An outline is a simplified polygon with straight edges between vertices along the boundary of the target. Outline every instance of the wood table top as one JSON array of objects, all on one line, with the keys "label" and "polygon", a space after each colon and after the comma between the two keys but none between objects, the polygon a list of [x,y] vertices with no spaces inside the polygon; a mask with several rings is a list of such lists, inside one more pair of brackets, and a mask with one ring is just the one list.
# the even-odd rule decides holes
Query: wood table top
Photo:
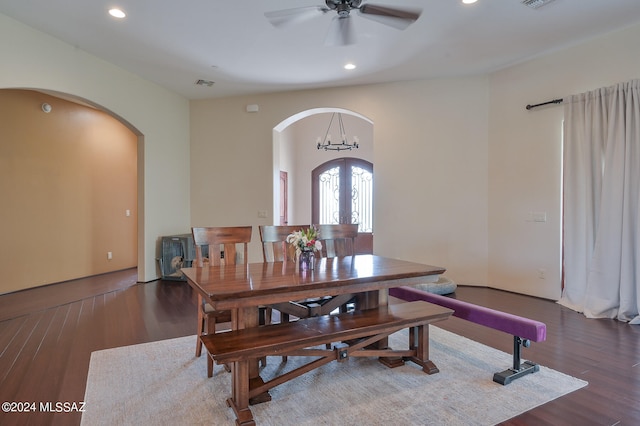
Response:
[{"label": "wood table top", "polygon": [[190,285],[197,291],[216,309],[226,309],[276,303],[311,297],[318,297],[369,291],[422,283],[425,276],[441,274],[445,272],[445,268],[372,255],[350,256],[318,259],[313,271],[299,271],[296,262],[253,263],[233,265],[183,268],[182,270]]}]

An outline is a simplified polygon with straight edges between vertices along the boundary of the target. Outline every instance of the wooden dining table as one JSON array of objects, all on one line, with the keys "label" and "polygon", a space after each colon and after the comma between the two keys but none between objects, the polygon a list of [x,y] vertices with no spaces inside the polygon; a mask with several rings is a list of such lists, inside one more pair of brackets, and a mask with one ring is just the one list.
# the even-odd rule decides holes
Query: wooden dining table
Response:
[{"label": "wooden dining table", "polygon": [[258,307],[301,299],[348,294],[357,294],[356,306],[360,309],[368,309],[388,304],[388,288],[423,283],[426,277],[445,273],[445,268],[373,255],[355,255],[351,256],[318,259],[313,270],[300,271],[296,262],[291,261],[196,267],[183,268],[182,271],[191,287],[196,291],[216,310],[232,310],[232,330],[258,326]]},{"label": "wooden dining table", "polygon": [[[259,307],[279,304],[302,299],[350,294],[355,295],[355,305],[357,310],[367,310],[388,304],[388,288],[424,283],[425,277],[444,273],[445,269],[441,267],[406,261],[375,255],[356,255],[350,256],[318,259],[313,270],[300,270],[296,262],[291,261],[182,268],[189,285],[203,297],[205,301],[217,310],[230,310],[232,319],[231,329],[236,330],[259,326]],[[252,381],[260,380],[258,359],[249,366],[249,376]],[[252,400],[251,404],[270,400],[267,393],[263,399]],[[383,340],[380,345],[387,345]]]}]

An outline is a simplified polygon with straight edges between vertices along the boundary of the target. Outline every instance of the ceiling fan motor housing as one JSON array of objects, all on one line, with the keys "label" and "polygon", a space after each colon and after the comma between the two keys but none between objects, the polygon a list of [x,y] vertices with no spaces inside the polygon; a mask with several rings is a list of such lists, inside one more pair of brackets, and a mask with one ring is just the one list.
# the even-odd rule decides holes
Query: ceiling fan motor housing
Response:
[{"label": "ceiling fan motor housing", "polygon": [[340,17],[347,17],[349,14],[351,9],[360,7],[361,0],[326,0],[325,2],[328,8],[336,11]]}]

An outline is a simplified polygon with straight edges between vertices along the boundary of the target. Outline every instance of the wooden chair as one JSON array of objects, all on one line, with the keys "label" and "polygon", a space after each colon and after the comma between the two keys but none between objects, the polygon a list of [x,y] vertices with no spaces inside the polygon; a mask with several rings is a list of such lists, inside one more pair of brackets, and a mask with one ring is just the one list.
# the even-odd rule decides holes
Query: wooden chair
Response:
[{"label": "wooden chair", "polygon": [[[287,236],[296,231],[309,228],[312,225],[284,225],[280,226],[260,226],[259,228],[262,245],[264,262],[289,261],[296,262],[296,249],[286,242]],[[281,312],[280,314],[282,322],[288,322],[289,315]],[[271,308],[267,308],[266,315],[271,315]]]},{"label": "wooden chair", "polygon": [[[262,242],[263,260],[267,263],[283,261],[296,262],[296,249],[286,242],[287,236],[296,231],[309,228],[312,225],[284,225],[280,226],[270,225],[259,226],[260,237]],[[280,318],[281,322],[289,322],[289,314],[280,311]],[[272,313],[272,307],[266,307],[265,312],[265,317],[271,317]],[[287,356],[282,356],[283,361],[287,360]]]},{"label": "wooden chair", "polygon": [[358,235],[358,224],[324,224],[315,226],[319,233],[319,239],[323,242],[322,257],[328,257],[351,256],[356,254],[356,245],[355,241]]},{"label": "wooden chair", "polygon": [[[242,260],[244,264],[248,263],[248,244],[251,240],[252,232],[252,226],[243,226],[239,227],[193,227],[192,231],[196,255],[195,266],[202,267],[208,262],[211,266],[226,264],[236,264],[238,260],[238,246],[242,246]],[[206,303],[200,294],[198,294],[198,321],[196,355],[200,357],[202,350],[202,343],[199,335],[215,333],[216,323],[231,322],[231,312],[216,310],[210,304]],[[213,360],[208,356],[208,378],[213,375]],[[208,249],[208,260],[203,255],[203,249],[206,245]]]},{"label": "wooden chair", "polygon": [[[347,304],[352,301],[353,295],[348,294],[333,297],[329,296],[322,298],[314,298],[272,305],[272,307],[280,312],[281,322],[288,322],[291,315],[301,318],[326,314],[337,308],[342,312],[347,312]],[[319,255],[324,257],[350,256],[355,254],[355,239],[358,234],[358,224],[337,224],[335,225],[314,225],[319,232],[319,239],[323,242],[323,247]],[[285,240],[290,233],[309,226],[294,226],[292,227],[270,227],[270,229],[261,229],[261,238],[269,237],[267,249],[264,253],[265,262],[269,255],[270,251],[280,252],[280,257],[284,259],[287,246],[277,242]],[[289,259],[294,259],[295,251],[288,255]],[[266,243],[263,240],[263,251]],[[272,248],[275,243],[277,248]]]},{"label": "wooden chair", "polygon": [[259,228],[262,245],[264,262],[272,262],[288,260],[293,262],[296,258],[295,249],[289,244],[286,241],[287,236],[294,232],[298,231],[302,229],[306,229],[310,227],[310,225],[287,225],[285,226],[260,226]]},{"label": "wooden chair", "polygon": [[[358,236],[358,224],[318,224],[314,225],[319,232],[319,238],[322,243],[321,257],[331,257],[352,256],[356,254],[356,239]],[[338,298],[334,298],[333,303],[341,299],[345,302],[340,307],[340,312],[344,312],[348,311],[348,307],[352,305],[353,301],[348,295],[343,295]]]}]

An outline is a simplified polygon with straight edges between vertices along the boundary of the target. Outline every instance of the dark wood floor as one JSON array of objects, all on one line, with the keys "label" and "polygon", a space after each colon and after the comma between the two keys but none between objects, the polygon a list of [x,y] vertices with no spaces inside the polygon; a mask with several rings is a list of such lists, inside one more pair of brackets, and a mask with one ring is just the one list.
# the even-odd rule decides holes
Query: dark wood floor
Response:
[{"label": "dark wood floor", "polygon": [[[83,401],[91,351],[194,334],[196,297],[186,283],[177,281],[160,281],[144,284],[135,283],[137,272],[133,269],[0,296],[0,402],[76,402]],[[539,407],[505,423],[511,425],[640,425],[640,327],[609,320],[590,320],[553,302],[492,289],[460,286],[454,295],[459,299],[543,321],[548,325],[547,342],[535,343],[523,352],[523,357],[588,381],[587,387]],[[454,317],[437,325],[507,352],[512,352],[512,337]],[[0,413],[0,425],[44,425],[49,424],[72,425],[80,423],[80,415],[76,413]]]}]

